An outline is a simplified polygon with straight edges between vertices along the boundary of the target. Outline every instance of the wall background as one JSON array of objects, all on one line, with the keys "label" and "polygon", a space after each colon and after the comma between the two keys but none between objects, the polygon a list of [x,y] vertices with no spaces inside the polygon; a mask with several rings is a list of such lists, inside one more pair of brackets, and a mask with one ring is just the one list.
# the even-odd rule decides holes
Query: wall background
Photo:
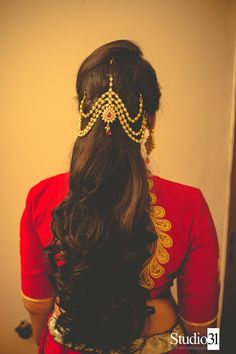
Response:
[{"label": "wall background", "polygon": [[123,0],[117,1],[101,0],[41,1],[10,1],[0,2],[1,17],[0,26],[2,49],[0,70],[1,80],[1,131],[0,150],[2,155],[1,194],[1,312],[4,323],[1,329],[1,352],[8,354],[34,353],[36,349],[32,340],[22,341],[13,330],[27,315],[22,306],[20,295],[18,240],[19,234],[19,222],[29,188],[40,180],[68,169],[72,145],[76,137],[77,108],[75,98],[75,78],[80,63],[93,49],[106,42],[118,39],[129,39],[137,41],[142,48],[146,57],[155,67],[162,89],[162,105],[157,117],[158,121],[156,132],[157,149],[152,154],[153,171],[163,177],[201,188],[211,209],[218,233],[222,257],[221,267],[223,280],[226,230],[228,214],[229,178],[231,166],[232,134],[234,124],[233,115],[233,71],[235,36],[234,0]]}]

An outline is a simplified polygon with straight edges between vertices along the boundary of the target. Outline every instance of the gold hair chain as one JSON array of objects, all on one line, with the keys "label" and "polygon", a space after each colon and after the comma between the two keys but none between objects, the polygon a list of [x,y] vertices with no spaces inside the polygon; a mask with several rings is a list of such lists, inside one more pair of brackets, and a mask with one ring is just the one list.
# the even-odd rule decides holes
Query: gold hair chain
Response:
[{"label": "gold hair chain", "polygon": [[146,150],[147,154],[150,155],[152,151],[156,146],[154,138],[154,129],[152,128],[153,129],[149,129],[149,135],[145,143],[144,143]]},{"label": "gold hair chain", "polygon": [[[142,94],[140,94],[139,101],[139,111],[137,115],[133,118],[131,118],[122,100],[117,93],[113,91],[113,76],[109,74],[109,90],[102,94],[94,104],[88,113],[83,112],[83,107],[86,97],[85,91],[79,106],[78,132],[78,136],[82,137],[86,135],[91,129],[98,118],[100,118],[106,123],[105,130],[107,136],[111,136],[111,131],[110,124],[114,122],[118,118],[122,127],[127,135],[134,141],[138,143],[142,142],[144,138],[144,134],[147,124],[147,117],[146,113],[143,109],[143,99]],[[132,129],[129,123],[134,123],[143,117],[142,123],[140,129],[136,131]],[[81,127],[82,118],[85,119],[90,119],[87,125],[83,130]]]}]

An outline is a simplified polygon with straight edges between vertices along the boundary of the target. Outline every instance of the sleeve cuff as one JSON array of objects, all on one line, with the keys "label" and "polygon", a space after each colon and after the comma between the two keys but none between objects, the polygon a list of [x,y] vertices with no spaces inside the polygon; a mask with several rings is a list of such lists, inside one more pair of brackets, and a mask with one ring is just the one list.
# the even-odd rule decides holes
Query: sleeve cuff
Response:
[{"label": "sleeve cuff", "polygon": [[204,322],[194,322],[186,320],[179,314],[178,315],[179,317],[183,322],[192,326],[206,326],[210,324],[216,320],[218,316],[217,314],[215,317],[208,321]]},{"label": "sleeve cuff", "polygon": [[32,298],[27,296],[21,291],[21,294],[23,298],[32,302],[47,302],[53,299],[55,298],[53,297],[38,299]]}]

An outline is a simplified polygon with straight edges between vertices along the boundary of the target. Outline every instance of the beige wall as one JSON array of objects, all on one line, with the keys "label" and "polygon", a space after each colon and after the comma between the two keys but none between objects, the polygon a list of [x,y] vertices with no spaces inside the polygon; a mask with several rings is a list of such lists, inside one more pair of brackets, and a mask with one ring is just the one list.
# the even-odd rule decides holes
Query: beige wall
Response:
[{"label": "beige wall", "polygon": [[76,137],[77,108],[75,98],[75,78],[80,62],[91,50],[108,41],[125,38],[137,41],[156,69],[162,88],[162,108],[158,115],[159,120],[156,129],[157,150],[153,154],[153,170],[160,176],[201,188],[211,208],[217,229],[221,248],[224,243],[226,231],[229,176],[231,163],[229,156],[231,145],[229,139],[233,127],[232,114],[232,102],[234,35],[232,8],[234,0],[130,0],[110,1],[106,0],[48,1],[12,1],[1,2],[1,42],[3,46],[0,69],[1,79],[1,145],[2,161],[1,188],[1,285],[1,314],[5,324],[1,326],[1,350],[4,354],[33,353],[33,342],[20,340],[13,330],[26,313],[21,305],[19,290],[19,270],[18,237],[19,220],[29,188],[41,179],[66,170],[68,166],[72,144]]}]

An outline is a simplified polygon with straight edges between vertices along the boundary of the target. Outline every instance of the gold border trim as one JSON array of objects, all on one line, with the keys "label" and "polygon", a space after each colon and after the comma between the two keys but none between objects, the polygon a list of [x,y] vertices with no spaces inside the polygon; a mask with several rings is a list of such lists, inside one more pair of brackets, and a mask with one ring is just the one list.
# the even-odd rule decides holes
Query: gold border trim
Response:
[{"label": "gold border trim", "polygon": [[153,181],[149,176],[148,181],[149,190],[151,190],[153,186]]},{"label": "gold border trim", "polygon": [[178,314],[179,318],[184,322],[187,324],[194,326],[205,326],[210,324],[216,320],[218,316],[217,314],[213,319],[212,319],[208,321],[204,322],[193,322],[186,320],[181,316],[179,315],[181,314]]},{"label": "gold border trim", "polygon": [[29,300],[33,302],[48,302],[50,300],[54,299],[54,297],[39,299],[32,298],[27,296],[21,291],[21,294],[24,299]]},{"label": "gold border trim", "polygon": [[155,205],[157,201],[156,193],[151,192],[153,185],[153,180],[148,176],[148,181],[150,201],[151,205],[150,214],[150,219],[154,229],[156,231],[157,237],[156,241],[152,243],[151,251],[150,249],[151,254],[150,258],[145,262],[142,268],[139,281],[141,286],[149,290],[154,288],[154,283],[153,278],[156,279],[160,277],[165,273],[165,269],[163,265],[169,262],[170,256],[167,249],[173,246],[173,239],[167,232],[171,230],[172,226],[169,220],[165,219],[166,212],[164,208],[158,205]]}]

